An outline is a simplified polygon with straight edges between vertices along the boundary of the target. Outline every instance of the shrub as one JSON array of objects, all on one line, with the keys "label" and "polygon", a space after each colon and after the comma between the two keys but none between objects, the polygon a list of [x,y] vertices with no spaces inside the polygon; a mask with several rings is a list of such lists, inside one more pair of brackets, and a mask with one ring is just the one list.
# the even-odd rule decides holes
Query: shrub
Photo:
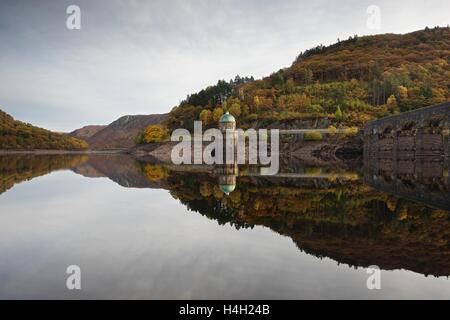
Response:
[{"label": "shrub", "polygon": [[325,110],[319,105],[311,105],[306,108],[306,112],[310,113],[314,113],[319,114],[317,113],[321,113]]},{"label": "shrub", "polygon": [[328,129],[327,129],[330,135],[335,135],[337,132],[337,128],[333,126],[329,126]]},{"label": "shrub", "polygon": [[323,140],[323,136],[320,132],[316,131],[312,131],[314,132],[309,132],[304,134],[304,139],[308,141],[318,141]]},{"label": "shrub", "polygon": [[359,130],[357,127],[348,127],[350,128],[346,128],[344,132],[346,136],[347,135],[354,135],[358,134]]},{"label": "shrub", "polygon": [[160,142],[168,138],[169,134],[167,129],[166,128],[159,125],[150,125],[145,131],[143,137],[143,142],[145,143],[149,143]]}]

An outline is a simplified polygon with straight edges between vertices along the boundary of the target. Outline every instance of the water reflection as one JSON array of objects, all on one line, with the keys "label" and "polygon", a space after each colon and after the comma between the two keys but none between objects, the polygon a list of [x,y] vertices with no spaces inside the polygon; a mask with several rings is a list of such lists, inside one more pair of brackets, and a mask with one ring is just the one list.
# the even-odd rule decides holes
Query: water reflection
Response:
[{"label": "water reflection", "polygon": [[292,239],[300,251],[321,258],[327,257],[348,265],[366,267],[375,264],[386,270],[405,269],[426,275],[450,276],[450,217],[448,164],[441,159],[411,163],[394,163],[387,161],[366,164],[360,169],[355,167],[352,171],[335,168],[320,168],[285,165],[280,174],[273,177],[260,175],[260,168],[229,166],[212,167],[206,166],[183,167],[152,163],[140,162],[126,155],[24,156],[0,156],[0,193],[5,192],[17,183],[58,170],[67,169],[88,178],[106,177],[126,188],[166,189],[189,210],[216,221],[221,225],[229,224],[238,229],[263,226]]},{"label": "water reflection", "polygon": [[44,175],[56,170],[76,168],[81,165],[90,158],[86,155],[23,155],[6,155],[0,156],[0,194],[11,188],[17,183],[35,178],[36,177]]},{"label": "water reflection", "polygon": [[441,158],[418,158],[414,160],[404,160],[394,161],[391,159],[381,159],[377,161],[366,161],[364,171],[364,181],[369,185],[379,190],[394,194],[400,197],[425,204],[428,206],[445,210],[450,210],[450,198],[448,193],[450,188],[449,169],[449,162]]}]

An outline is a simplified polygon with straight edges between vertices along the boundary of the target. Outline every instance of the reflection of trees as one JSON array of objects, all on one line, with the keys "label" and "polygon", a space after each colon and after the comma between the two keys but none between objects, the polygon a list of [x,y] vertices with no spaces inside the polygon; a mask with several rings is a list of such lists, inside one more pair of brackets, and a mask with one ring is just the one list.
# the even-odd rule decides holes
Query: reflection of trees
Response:
[{"label": "reflection of trees", "polygon": [[160,165],[150,164],[146,164],[143,169],[148,179],[152,180],[153,181],[157,181],[161,180],[166,177],[167,173],[164,167]]},{"label": "reflection of trees", "polygon": [[64,155],[12,155],[0,156],[0,193],[2,193],[13,187],[17,183],[47,174],[53,171],[62,169],[73,168],[82,164],[88,159],[88,155],[70,155],[66,154]]},{"label": "reflection of trees", "polygon": [[319,257],[330,257],[339,262],[357,266],[366,266],[376,264],[385,269],[405,268],[426,274],[441,275],[450,275],[450,214],[446,211],[433,209],[377,191],[357,181],[342,179],[331,181],[327,179],[316,180],[310,179],[304,183],[298,181],[282,179],[275,180],[244,177],[239,177],[236,190],[227,197],[217,189],[217,178],[206,174],[193,176],[187,173],[171,173],[167,180],[172,195],[192,210],[217,221],[221,224],[229,223],[239,228],[260,225],[266,226],[279,233],[291,237],[301,250]]},{"label": "reflection of trees", "polygon": [[179,200],[183,204],[191,211],[198,212],[210,219],[214,219],[221,225],[229,223],[239,229],[243,227],[248,227],[248,224],[235,218],[237,211],[235,207],[231,207],[229,204],[231,198],[224,195],[218,186],[215,178],[207,175],[203,176],[204,179],[195,179],[192,175],[184,173],[175,173],[171,172],[166,181],[170,189],[170,193],[174,198]]}]

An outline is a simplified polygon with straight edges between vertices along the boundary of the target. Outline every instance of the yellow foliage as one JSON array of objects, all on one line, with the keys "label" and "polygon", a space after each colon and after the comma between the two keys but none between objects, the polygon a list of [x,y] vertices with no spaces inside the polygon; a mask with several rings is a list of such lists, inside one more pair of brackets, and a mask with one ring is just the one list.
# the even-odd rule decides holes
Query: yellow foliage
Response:
[{"label": "yellow foliage", "polygon": [[387,105],[388,109],[392,111],[396,109],[398,106],[396,97],[393,95],[392,95],[388,98],[387,103]]},{"label": "yellow foliage", "polygon": [[238,118],[241,114],[241,107],[239,103],[237,102],[233,103],[231,106],[228,110],[235,118]]},{"label": "yellow foliage", "polygon": [[335,182],[337,179],[337,175],[335,173],[331,173],[327,178],[330,182]]},{"label": "yellow foliage", "polygon": [[213,123],[213,114],[210,110],[204,109],[200,114],[200,120],[204,123],[202,124],[208,125]]},{"label": "yellow foliage", "polygon": [[399,97],[402,99],[407,99],[408,97],[408,88],[407,88],[403,86],[399,86],[398,89]]},{"label": "yellow foliage", "polygon": [[349,127],[344,130],[344,133],[347,135],[354,135],[358,134],[359,130],[359,128],[357,127]]},{"label": "yellow foliage", "polygon": [[261,105],[261,99],[257,96],[255,96],[254,99],[254,103],[256,107],[262,106]]},{"label": "yellow foliage", "polygon": [[356,181],[359,180],[359,175],[357,173],[347,172],[343,174],[343,178],[346,180],[352,181]]},{"label": "yellow foliage", "polygon": [[236,190],[230,194],[229,197],[232,202],[236,204],[240,204],[241,194],[239,190]]},{"label": "yellow foliage", "polygon": [[143,139],[145,143],[149,143],[160,142],[168,138],[169,134],[167,129],[159,125],[151,125],[145,130],[144,135],[144,139]]},{"label": "yellow foliage", "polygon": [[321,133],[317,131],[313,131],[304,134],[304,139],[307,140],[315,141],[319,141],[323,139],[323,137]]},{"label": "yellow foliage", "polygon": [[327,128],[329,134],[331,135],[335,135],[337,132],[337,128],[333,126],[329,126],[328,129]]},{"label": "yellow foliage", "polygon": [[314,176],[320,176],[322,173],[322,168],[318,167],[307,167],[309,168],[305,168],[305,172],[307,175]]},{"label": "yellow foliage", "polygon": [[408,209],[405,207],[403,207],[400,211],[398,215],[398,220],[402,221],[407,219],[408,217]]},{"label": "yellow foliage", "polygon": [[206,198],[211,196],[213,193],[213,189],[210,183],[206,182],[202,182],[200,186],[200,194],[204,197]]},{"label": "yellow foliage", "polygon": [[159,165],[157,165],[147,164],[144,169],[146,175],[149,180],[154,181],[158,181],[166,177],[167,175],[165,168]]},{"label": "yellow foliage", "polygon": [[213,115],[213,119],[215,123],[218,123],[220,119],[224,113],[223,109],[220,107],[215,109],[214,108]]},{"label": "yellow foliage", "polygon": [[449,213],[443,210],[434,210],[432,214],[432,217],[436,219],[437,218],[447,218],[449,215]]},{"label": "yellow foliage", "polygon": [[396,208],[397,204],[396,200],[394,199],[389,199],[386,201],[386,205],[390,211],[394,212]]},{"label": "yellow foliage", "polygon": [[213,193],[214,197],[218,200],[220,200],[224,197],[224,193],[223,193],[218,185],[214,185],[213,189]]}]

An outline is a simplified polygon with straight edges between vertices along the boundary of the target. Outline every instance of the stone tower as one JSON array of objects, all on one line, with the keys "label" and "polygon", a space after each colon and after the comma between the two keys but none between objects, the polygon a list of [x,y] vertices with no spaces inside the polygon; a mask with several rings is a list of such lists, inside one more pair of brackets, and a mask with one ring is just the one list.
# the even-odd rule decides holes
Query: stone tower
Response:
[{"label": "stone tower", "polygon": [[219,128],[224,134],[226,131],[227,130],[236,130],[236,121],[233,115],[231,115],[228,111],[220,118],[219,123]]}]

